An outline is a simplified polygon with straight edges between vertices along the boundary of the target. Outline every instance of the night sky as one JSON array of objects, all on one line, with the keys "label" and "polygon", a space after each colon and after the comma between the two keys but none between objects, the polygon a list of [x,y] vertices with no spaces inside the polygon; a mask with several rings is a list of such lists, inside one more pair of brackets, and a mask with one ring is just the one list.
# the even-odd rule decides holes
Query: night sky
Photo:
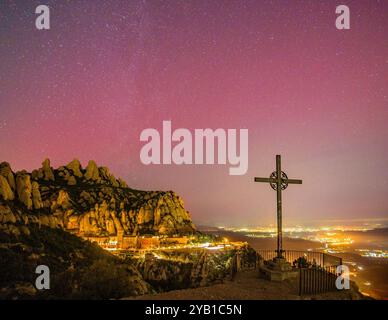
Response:
[{"label": "night sky", "polygon": [[[275,168],[275,154],[282,154],[284,171],[292,178],[303,178],[303,185],[291,185],[283,195],[285,224],[302,223],[308,225],[315,220],[388,218],[388,1],[198,1],[85,1],[23,1],[0,0],[0,160],[10,162],[14,170],[39,168],[43,159],[49,157],[55,168],[78,157],[85,167],[88,160],[93,159],[100,165],[108,166],[115,175],[126,180],[131,187],[148,190],[174,190],[182,196],[195,222],[203,224],[254,226],[275,223],[275,194],[269,186],[253,182],[253,176],[268,176]],[[144,166],[139,160],[140,132],[147,127],[161,129],[163,120],[171,120],[173,128],[249,128],[249,170],[245,176],[229,176],[227,166],[180,166],[174,165]],[[49,5],[51,10],[51,31],[38,31],[35,27],[35,7],[40,4]],[[335,7],[341,4],[350,6],[351,30],[340,31],[335,28]]]}]

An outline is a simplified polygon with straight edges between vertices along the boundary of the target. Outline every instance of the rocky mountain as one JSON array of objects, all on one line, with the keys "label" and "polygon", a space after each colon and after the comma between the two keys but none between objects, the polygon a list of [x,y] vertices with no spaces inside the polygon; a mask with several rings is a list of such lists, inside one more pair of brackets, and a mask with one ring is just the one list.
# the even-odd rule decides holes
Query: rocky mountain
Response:
[{"label": "rocky mountain", "polygon": [[59,227],[80,236],[93,236],[114,235],[121,232],[127,235],[137,235],[154,234],[165,235],[194,233],[195,229],[189,214],[185,209],[182,199],[172,191],[165,192],[159,191],[142,191],[129,188],[123,180],[115,178],[106,167],[98,167],[94,161],[89,161],[87,168],[83,168],[77,158],[66,165],[55,169],[50,166],[50,161],[47,159],[42,162],[42,167],[31,172],[23,171],[13,172],[11,166],[6,162],[0,163],[0,229],[8,233],[20,234],[28,224],[35,224],[53,227]]}]

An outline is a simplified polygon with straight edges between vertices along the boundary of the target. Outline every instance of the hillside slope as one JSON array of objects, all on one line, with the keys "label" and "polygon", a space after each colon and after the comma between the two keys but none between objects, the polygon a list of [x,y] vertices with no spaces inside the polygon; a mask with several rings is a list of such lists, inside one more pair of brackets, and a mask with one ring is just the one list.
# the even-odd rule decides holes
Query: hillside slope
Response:
[{"label": "hillside slope", "polygon": [[[122,261],[93,243],[79,238],[58,228],[51,228],[31,223],[28,227],[20,226],[18,235],[6,233],[4,230],[0,230],[0,299],[72,299],[76,298],[89,299],[98,299],[119,298],[127,295],[131,296],[154,292],[151,286],[146,282],[133,264],[129,261]],[[50,290],[36,290],[35,281],[38,276],[35,272],[37,265],[49,266],[50,273]]]}]

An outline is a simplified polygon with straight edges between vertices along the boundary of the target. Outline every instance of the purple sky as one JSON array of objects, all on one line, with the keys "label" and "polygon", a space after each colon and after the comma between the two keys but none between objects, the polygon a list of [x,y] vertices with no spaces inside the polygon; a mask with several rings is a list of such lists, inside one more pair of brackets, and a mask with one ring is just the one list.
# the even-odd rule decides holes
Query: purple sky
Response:
[{"label": "purple sky", "polygon": [[[85,166],[90,159],[109,167],[114,174],[125,179],[133,188],[173,190],[182,195],[195,222],[206,224],[251,226],[275,223],[275,194],[269,186],[253,182],[253,176],[269,176],[275,165],[275,154],[282,153],[284,170],[290,177],[303,179],[303,185],[291,185],[284,194],[284,224],[299,222],[307,224],[316,219],[388,218],[388,1],[126,1],[22,1],[0,0],[0,159],[10,162],[14,170],[38,168],[45,157],[50,157],[53,166],[60,166],[78,157]],[[149,127],[161,129],[162,120],[171,120],[173,128],[249,128],[249,170],[245,176],[229,176],[227,166],[143,166],[139,158],[141,130]],[[35,30],[35,6],[48,3],[51,10],[51,31]],[[335,7],[340,4],[349,5],[351,15],[351,30],[341,31],[335,28]]]}]

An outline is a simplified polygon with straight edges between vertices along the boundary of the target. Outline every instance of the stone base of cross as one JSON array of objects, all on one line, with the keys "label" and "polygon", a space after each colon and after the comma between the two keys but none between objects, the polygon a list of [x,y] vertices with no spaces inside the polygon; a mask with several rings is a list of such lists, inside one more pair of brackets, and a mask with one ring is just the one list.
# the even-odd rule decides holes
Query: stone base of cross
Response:
[{"label": "stone base of cross", "polygon": [[283,281],[289,279],[296,279],[299,273],[297,269],[293,268],[289,262],[284,258],[275,257],[272,261],[268,261],[260,267],[260,271],[263,276],[267,279],[271,281]]}]

